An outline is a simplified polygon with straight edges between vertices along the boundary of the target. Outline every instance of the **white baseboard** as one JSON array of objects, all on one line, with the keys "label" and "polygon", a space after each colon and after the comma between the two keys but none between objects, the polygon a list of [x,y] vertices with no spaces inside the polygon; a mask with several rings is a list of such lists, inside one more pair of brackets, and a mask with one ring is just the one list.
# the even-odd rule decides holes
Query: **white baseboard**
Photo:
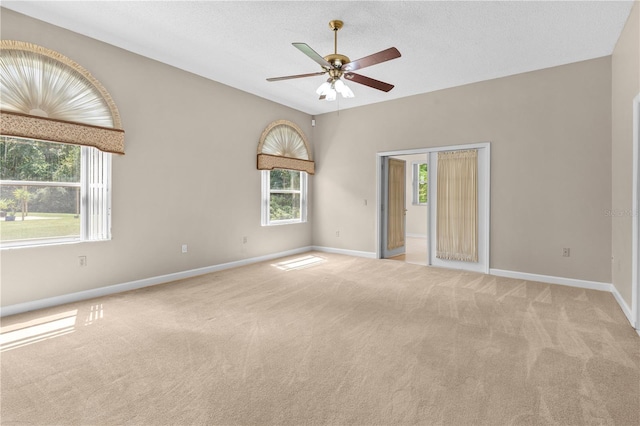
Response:
[{"label": "white baseboard", "polygon": [[632,327],[640,334],[640,330],[635,322],[632,315],[631,310],[614,285],[610,283],[606,283],[560,277],[551,276],[527,273],[495,269],[491,268],[489,274],[503,277],[554,284],[564,285],[581,288],[595,290],[611,292]]},{"label": "white baseboard", "polygon": [[640,329],[638,325],[633,317],[632,312],[628,305],[622,297],[615,286],[611,284],[611,292],[623,311],[628,320],[638,333],[640,336]]},{"label": "white baseboard", "polygon": [[611,292],[612,284],[592,281],[544,275],[512,271],[491,268],[489,272],[492,275],[510,278],[554,284],[558,284],[563,285],[588,289]]},{"label": "white baseboard", "polygon": [[7,306],[0,308],[0,317],[8,316],[26,312],[60,305],[104,296],[137,289],[170,282],[205,274],[274,259],[307,252],[312,250],[312,247],[308,246],[295,249],[226,263],[159,276],[88,290]]},{"label": "white baseboard", "polygon": [[339,254],[347,255],[357,257],[369,258],[376,259],[376,253],[374,252],[357,251],[353,250],[335,248],[319,246],[312,246],[312,249],[316,251],[323,252]]}]

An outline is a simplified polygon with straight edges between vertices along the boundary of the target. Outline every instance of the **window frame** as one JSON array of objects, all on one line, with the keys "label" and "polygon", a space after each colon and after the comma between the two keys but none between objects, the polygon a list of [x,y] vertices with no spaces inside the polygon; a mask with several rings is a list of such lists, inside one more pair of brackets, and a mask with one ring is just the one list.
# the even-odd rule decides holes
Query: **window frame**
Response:
[{"label": "window frame", "polygon": [[[428,178],[429,166],[428,161],[417,161],[412,163],[412,205],[419,206],[428,206],[429,197],[428,182]],[[420,199],[419,191],[421,183],[427,186],[427,201],[423,203],[419,201]],[[427,165],[427,181],[420,181],[420,165]]]},{"label": "window frame", "polygon": [[[307,211],[308,173],[300,170],[284,169],[275,169],[271,170],[261,170],[262,187],[261,202],[261,226],[273,226],[303,223],[307,223]],[[300,218],[295,219],[271,220],[270,207],[271,193],[300,193]],[[274,170],[285,170],[300,173],[300,190],[274,190],[270,189],[271,172]]]},{"label": "window frame", "polygon": [[[32,247],[86,242],[111,241],[111,210],[112,154],[93,147],[79,145],[80,149],[80,166],[81,170],[79,182],[32,181],[24,180],[0,180],[0,185],[12,186],[49,187],[69,187],[80,188],[80,234],[76,236],[47,237],[17,240],[0,241],[0,249]],[[102,214],[91,213],[96,211],[96,197],[99,192]],[[20,139],[58,144],[61,142],[50,141],[21,137]],[[97,161],[101,164],[98,169],[92,167],[91,160]],[[94,178],[99,177],[97,182],[91,182],[92,174]],[[90,216],[100,216],[92,221]]]}]

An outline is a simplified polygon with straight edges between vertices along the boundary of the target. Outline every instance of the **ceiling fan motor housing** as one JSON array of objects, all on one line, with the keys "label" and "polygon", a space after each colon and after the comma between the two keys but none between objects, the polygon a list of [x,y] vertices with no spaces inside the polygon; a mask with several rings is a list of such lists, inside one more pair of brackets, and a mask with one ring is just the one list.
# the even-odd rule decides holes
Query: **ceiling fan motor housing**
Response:
[{"label": "ceiling fan motor housing", "polygon": [[331,54],[324,57],[325,60],[330,63],[336,68],[340,68],[350,62],[350,60],[347,56],[339,54]]},{"label": "ceiling fan motor housing", "polygon": [[339,79],[343,74],[342,67],[350,62],[349,58],[343,55],[337,54],[332,54],[324,57],[325,60],[331,64],[333,68],[329,69],[325,68],[328,73],[332,79]]}]

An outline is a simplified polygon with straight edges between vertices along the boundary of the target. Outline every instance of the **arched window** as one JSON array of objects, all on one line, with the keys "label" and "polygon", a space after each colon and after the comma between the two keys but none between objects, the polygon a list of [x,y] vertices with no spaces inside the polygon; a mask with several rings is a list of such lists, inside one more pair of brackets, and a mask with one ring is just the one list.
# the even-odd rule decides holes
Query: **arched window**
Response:
[{"label": "arched window", "polygon": [[24,42],[2,40],[0,54],[0,207],[3,247],[61,242],[72,240],[101,240],[110,238],[110,191],[111,153],[124,154],[124,133],[117,108],[105,88],[85,69],[65,56],[45,48]]},{"label": "arched window", "polygon": [[315,164],[312,160],[306,137],[300,128],[292,122],[284,120],[272,122],[263,132],[258,147],[257,169],[262,170],[262,218],[261,222],[263,226],[306,222],[307,214],[307,174],[315,174]]},{"label": "arched window", "polygon": [[307,140],[303,132],[295,123],[285,120],[279,120],[271,123],[262,133],[258,147],[258,169],[262,170],[285,169],[303,171],[311,174],[315,174],[315,163],[312,161]]}]

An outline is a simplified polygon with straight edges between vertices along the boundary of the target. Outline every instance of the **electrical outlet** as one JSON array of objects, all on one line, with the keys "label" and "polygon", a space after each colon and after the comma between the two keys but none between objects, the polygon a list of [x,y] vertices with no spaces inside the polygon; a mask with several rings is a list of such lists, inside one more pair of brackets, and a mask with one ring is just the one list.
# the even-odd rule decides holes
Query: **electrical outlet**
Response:
[{"label": "electrical outlet", "polygon": [[570,257],[570,248],[563,248],[563,257]]},{"label": "electrical outlet", "polygon": [[340,237],[340,231],[336,231],[336,237]]},{"label": "electrical outlet", "polygon": [[87,265],[87,257],[83,255],[84,256],[78,256],[78,265],[81,267],[86,267]]},{"label": "electrical outlet", "polygon": [[248,239],[245,235],[243,238],[243,244],[246,244],[248,240]]},{"label": "electrical outlet", "polygon": [[188,252],[188,248],[187,244],[183,244],[181,247],[181,249],[182,253],[186,253]]}]

